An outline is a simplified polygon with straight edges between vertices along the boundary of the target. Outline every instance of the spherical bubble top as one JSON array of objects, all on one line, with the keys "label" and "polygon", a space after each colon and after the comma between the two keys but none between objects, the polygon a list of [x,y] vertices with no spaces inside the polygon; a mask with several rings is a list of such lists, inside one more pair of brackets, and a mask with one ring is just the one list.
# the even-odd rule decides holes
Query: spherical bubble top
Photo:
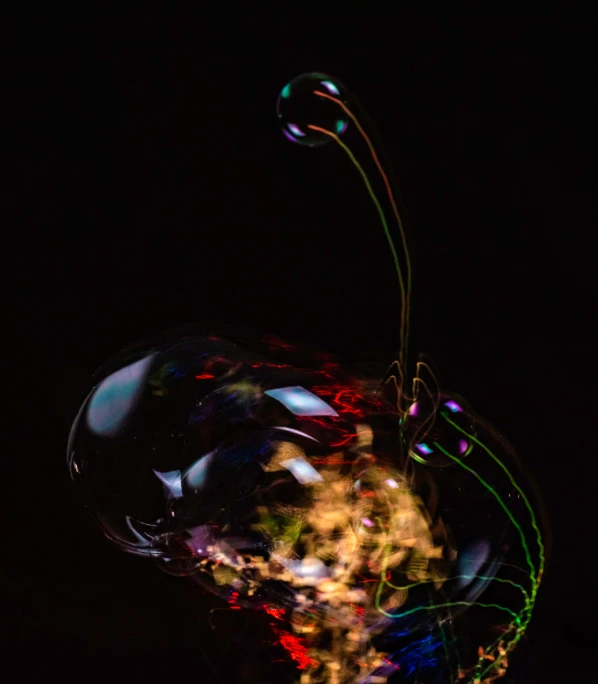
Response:
[{"label": "spherical bubble top", "polygon": [[338,80],[321,73],[308,73],[297,77],[283,88],[278,98],[277,111],[283,133],[290,141],[307,146],[316,146],[324,144],[333,139],[329,133],[339,136],[345,132],[349,123],[349,118],[339,102],[346,104],[347,96],[345,88]]},{"label": "spherical bubble top", "polygon": [[456,396],[442,393],[425,394],[411,403],[403,420],[403,435],[410,456],[417,462],[428,466],[439,467],[455,466],[461,460],[470,454],[474,446],[473,438],[476,432],[476,426],[469,407],[464,400]]}]

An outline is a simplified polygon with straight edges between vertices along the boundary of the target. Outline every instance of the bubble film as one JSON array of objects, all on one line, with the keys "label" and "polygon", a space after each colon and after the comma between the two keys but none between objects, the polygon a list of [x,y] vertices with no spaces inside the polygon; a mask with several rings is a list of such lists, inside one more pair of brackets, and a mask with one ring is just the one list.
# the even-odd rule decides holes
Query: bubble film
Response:
[{"label": "bubble film", "polygon": [[324,131],[331,131],[340,136],[346,131],[349,124],[348,116],[328,98],[333,97],[345,102],[348,98],[345,89],[339,81],[321,73],[308,73],[297,77],[286,85],[280,93],[277,105],[277,112],[284,136],[292,142],[311,147],[321,145],[330,141],[330,136]]},{"label": "bubble film", "polygon": [[[385,170],[338,81],[315,73],[293,79],[281,92],[278,108],[285,137],[312,146],[334,140],[361,174],[391,248],[401,297],[399,349],[384,378],[374,378],[348,368],[333,356],[240,326],[207,323],[165,334],[121,352],[99,370],[73,424],[68,445],[69,472],[84,501],[109,540],[128,553],[151,558],[167,573],[193,578],[231,610],[260,611],[270,623],[272,648],[285,651],[300,684],[366,682],[491,682],[503,676],[530,620],[546,561],[542,534],[521,466],[507,440],[456,393],[442,389],[428,365],[421,359],[410,365],[408,354],[411,270],[404,229]],[[354,151],[361,140],[378,175],[369,177]],[[357,142],[339,137],[350,120]]]}]

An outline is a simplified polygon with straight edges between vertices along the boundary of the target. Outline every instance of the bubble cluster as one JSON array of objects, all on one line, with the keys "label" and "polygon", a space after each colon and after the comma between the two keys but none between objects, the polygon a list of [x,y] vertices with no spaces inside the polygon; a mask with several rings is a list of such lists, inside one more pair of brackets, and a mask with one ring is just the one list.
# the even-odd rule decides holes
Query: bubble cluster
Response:
[{"label": "bubble cluster", "polygon": [[[404,228],[388,177],[368,135],[351,111],[345,87],[325,74],[309,73],[292,80],[280,93],[277,109],[284,135],[293,142],[314,147],[333,140],[340,145],[360,174],[379,215],[393,258],[401,296],[399,352],[383,380],[345,366],[332,356],[242,327],[210,323],[163,335],[121,352],[99,370],[72,426],[68,446],[69,472],[85,503],[107,537],[127,553],[152,558],[165,573],[193,578],[204,588],[221,597],[230,610],[250,609],[268,618],[273,648],[284,651],[298,670],[298,684],[401,681],[488,684],[505,674],[509,659],[530,621],[546,560],[542,535],[517,459],[507,440],[458,395],[441,389],[429,366],[420,359],[410,374],[408,351],[411,269]],[[370,167],[379,171],[378,185],[367,175],[356,153],[340,139],[351,119],[371,154]],[[394,219],[403,250],[400,256],[390,228]]]}]

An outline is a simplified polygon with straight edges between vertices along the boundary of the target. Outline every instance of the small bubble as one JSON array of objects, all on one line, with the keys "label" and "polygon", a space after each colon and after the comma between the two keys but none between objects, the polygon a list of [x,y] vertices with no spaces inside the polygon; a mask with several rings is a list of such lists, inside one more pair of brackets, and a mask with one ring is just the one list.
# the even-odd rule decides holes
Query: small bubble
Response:
[{"label": "small bubble", "polygon": [[346,90],[339,81],[321,73],[308,73],[297,77],[283,88],[278,99],[277,112],[285,137],[293,142],[307,146],[318,146],[326,143],[333,139],[333,134],[339,136],[345,132],[348,126],[348,117],[340,103],[346,104],[347,98]]}]

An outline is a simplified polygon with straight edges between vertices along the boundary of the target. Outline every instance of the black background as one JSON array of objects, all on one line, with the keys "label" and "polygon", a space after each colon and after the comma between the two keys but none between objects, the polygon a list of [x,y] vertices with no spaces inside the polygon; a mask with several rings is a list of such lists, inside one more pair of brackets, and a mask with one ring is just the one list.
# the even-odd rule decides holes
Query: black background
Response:
[{"label": "black background", "polygon": [[350,356],[370,350],[391,361],[395,347],[397,298],[391,261],[376,215],[353,167],[334,146],[311,150],[290,145],[279,132],[274,106],[281,87],[300,72],[319,70],[337,77],[356,93],[376,123],[397,171],[411,232],[416,266],[412,348],[430,354],[445,386],[459,392],[507,434],[537,481],[552,520],[553,550],[537,615],[529,630],[527,666],[521,682],[570,682],[590,673],[593,555],[591,483],[596,466],[592,328],[596,325],[596,202],[593,98],[596,78],[590,23],[565,13],[527,17],[418,14],[344,9],[326,18],[300,5],[277,17],[261,9],[240,16],[232,4],[228,11],[124,11],[110,15],[46,11],[8,25],[12,45],[5,66],[6,104],[15,121],[5,131],[17,154],[8,156],[7,216],[4,246],[9,328],[17,333],[4,360],[15,383],[4,473],[8,508],[3,574],[8,595],[8,646],[0,667],[13,681],[100,682],[258,681],[242,670],[259,649],[244,618],[223,637],[207,626],[206,609],[214,604],[185,583],[111,548],[72,498],[63,457],[69,426],[92,371],[120,347],[165,328],[206,317],[243,321]]}]

